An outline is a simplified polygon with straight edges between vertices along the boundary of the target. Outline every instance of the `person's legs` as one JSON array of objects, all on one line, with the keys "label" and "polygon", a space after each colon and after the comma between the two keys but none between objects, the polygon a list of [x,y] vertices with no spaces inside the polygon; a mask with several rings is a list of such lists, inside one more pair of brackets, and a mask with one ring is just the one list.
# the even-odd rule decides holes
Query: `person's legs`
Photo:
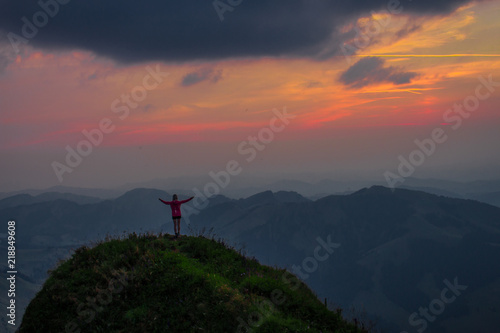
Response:
[{"label": "person's legs", "polygon": [[180,235],[180,223],[181,219],[179,217],[177,220],[177,234]]},{"label": "person's legs", "polygon": [[173,218],[174,232],[175,236],[177,236],[177,219],[175,218]]},{"label": "person's legs", "polygon": [[175,236],[178,236],[180,233],[180,218],[175,218],[173,219],[174,225],[174,230]]}]

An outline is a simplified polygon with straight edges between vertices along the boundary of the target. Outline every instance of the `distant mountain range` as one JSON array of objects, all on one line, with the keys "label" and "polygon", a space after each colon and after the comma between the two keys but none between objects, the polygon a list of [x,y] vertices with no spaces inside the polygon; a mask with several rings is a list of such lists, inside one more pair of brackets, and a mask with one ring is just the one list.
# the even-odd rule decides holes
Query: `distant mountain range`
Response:
[{"label": "distant mountain range", "polygon": [[[477,201],[446,198],[422,192],[400,189],[392,190],[382,187],[371,187],[346,196],[334,195],[315,201],[295,200],[288,202],[279,199],[279,195],[266,192],[241,200],[231,200],[211,206],[189,220],[199,228],[211,228],[218,235],[244,245],[247,251],[267,265],[285,265],[291,270],[299,273],[321,297],[326,297],[344,308],[351,306],[364,310],[379,321],[381,326],[389,331],[415,332],[425,326],[427,332],[473,332],[482,327],[481,332],[495,332],[500,324],[498,313],[500,309],[500,265],[498,261],[500,253],[500,209]],[[419,309],[427,307],[435,298],[439,299],[445,280],[451,283],[456,278],[458,284],[467,286],[467,291],[432,322],[419,315]],[[315,258],[315,251],[320,241],[327,242],[328,237],[338,246],[324,264]]]},{"label": "distant mountain range", "polygon": [[63,186],[54,186],[46,189],[29,189],[7,192],[0,192],[0,199],[2,199],[13,196],[19,194],[28,194],[32,196],[37,196],[42,194],[51,193],[57,193],[61,195],[67,194],[68,195],[72,194],[81,196],[92,197],[100,199],[108,199],[115,198],[127,191],[120,189],[112,189],[90,188],[73,187]]},{"label": "distant mountain range", "polygon": [[[334,194],[350,194],[360,189],[376,185],[387,186],[386,182],[382,180],[377,181],[357,180],[353,181],[325,179],[317,181],[307,181],[292,179],[271,180],[263,178],[240,177],[232,180],[230,185],[221,191],[224,196],[232,198],[245,198],[269,190],[275,192],[283,191],[296,192],[312,200],[316,200]],[[29,189],[11,192],[0,192],[0,200],[20,194],[28,194],[32,196],[46,195],[48,192],[54,195],[67,195],[63,199],[74,201],[78,203],[92,203],[79,201],[74,198],[68,198],[72,194],[85,197],[91,197],[95,200],[114,199],[133,189],[142,188],[158,189],[191,197],[194,188],[202,189],[204,184],[213,181],[208,175],[195,177],[180,177],[164,179],[155,179],[150,181],[131,183],[112,189],[96,188],[85,188],[61,186],[56,186],[45,189]],[[403,188],[423,191],[429,193],[456,198],[472,199],[492,204],[500,207],[500,180],[483,180],[464,182],[435,179],[421,179],[408,177],[398,188]]]},{"label": "distant mountain range", "polygon": [[[416,332],[427,324],[426,332],[476,332],[494,332],[500,324],[498,314],[500,302],[500,208],[476,201],[452,198],[406,189],[390,190],[379,185],[346,195],[330,195],[315,201],[291,191],[266,191],[241,199],[233,199],[220,195],[209,199],[209,205],[198,214],[183,220],[182,233],[188,233],[187,220],[193,233],[210,231],[248,252],[265,264],[285,267],[295,272],[323,298],[344,308],[355,307],[358,311],[364,309],[370,319],[376,319],[384,330]],[[53,268],[58,258],[68,257],[78,246],[106,237],[131,232],[172,231],[169,207],[160,203],[157,198],[171,199],[171,194],[157,189],[134,189],[114,199],[91,198],[82,195],[56,194],[11,197],[0,200],[0,220],[16,220],[18,229],[19,265],[32,290],[36,290],[46,277],[46,270]],[[448,282],[453,284],[455,279],[467,288],[433,320],[423,319],[419,311],[438,299]]]},{"label": "distant mountain range", "polygon": [[35,196],[28,194],[19,194],[8,197],[0,200],[0,209],[19,206],[52,201],[57,200],[65,200],[73,202],[80,204],[91,204],[96,203],[102,201],[102,199],[94,197],[74,194],[70,193],[47,192]]}]

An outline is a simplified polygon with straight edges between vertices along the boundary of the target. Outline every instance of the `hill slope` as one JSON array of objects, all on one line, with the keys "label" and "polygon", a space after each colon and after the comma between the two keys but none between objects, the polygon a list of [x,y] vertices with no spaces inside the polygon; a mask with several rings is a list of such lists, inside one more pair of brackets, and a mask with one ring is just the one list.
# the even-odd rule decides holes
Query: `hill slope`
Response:
[{"label": "hill slope", "polygon": [[82,247],[70,258],[53,271],[41,290],[28,306],[19,332],[89,332],[248,332],[252,330],[256,332],[362,332],[362,330],[343,320],[339,313],[329,311],[305,285],[285,270],[272,269],[227,248],[223,243],[201,237],[183,237],[176,241],[167,236],[141,235],[132,234],[126,239],[109,240],[92,248]]}]

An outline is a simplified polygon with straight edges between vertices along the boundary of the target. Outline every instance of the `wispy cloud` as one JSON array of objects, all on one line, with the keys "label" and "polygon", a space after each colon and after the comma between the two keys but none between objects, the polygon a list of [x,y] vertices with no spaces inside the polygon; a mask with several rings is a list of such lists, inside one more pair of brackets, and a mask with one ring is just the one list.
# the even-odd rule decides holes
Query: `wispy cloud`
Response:
[{"label": "wispy cloud", "polygon": [[352,88],[358,88],[383,82],[389,82],[397,85],[410,83],[412,79],[419,75],[415,72],[406,72],[398,68],[390,66],[391,67],[384,67],[385,62],[383,59],[376,57],[367,57],[360,60],[340,75],[340,82]]},{"label": "wispy cloud", "polygon": [[216,70],[210,68],[205,68],[186,74],[183,78],[181,84],[182,86],[186,87],[194,85],[204,81],[209,81],[215,83],[219,81],[222,77],[222,69]]}]

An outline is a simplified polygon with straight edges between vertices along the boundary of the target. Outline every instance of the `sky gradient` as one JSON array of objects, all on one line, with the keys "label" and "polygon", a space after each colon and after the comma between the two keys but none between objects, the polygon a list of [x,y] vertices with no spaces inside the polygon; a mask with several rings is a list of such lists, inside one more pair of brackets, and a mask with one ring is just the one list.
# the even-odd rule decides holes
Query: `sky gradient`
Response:
[{"label": "sky gradient", "polygon": [[[496,145],[500,139],[500,42],[500,1],[400,1],[366,1],[354,6],[346,1],[276,1],[274,6],[241,0],[240,5],[215,8],[211,2],[193,1],[172,5],[153,1],[142,7],[126,0],[121,6],[90,1],[84,5],[74,1],[49,7],[46,25],[40,15],[36,35],[28,39],[22,17],[33,23],[33,15],[42,10],[36,2],[17,3],[2,1],[5,9],[0,15],[0,110],[1,192],[58,185],[96,187],[116,186],[124,183],[185,175],[206,175],[211,171],[223,170],[230,159],[240,162],[244,176],[268,174],[283,175],[310,174],[320,177],[383,180],[385,171],[397,173],[400,155],[407,159],[417,147],[415,141],[431,138],[435,129],[442,129],[447,137],[416,169],[412,176],[470,180],[500,177],[500,155]],[[73,167],[66,162],[69,147],[77,152],[79,146],[88,153]],[[81,142],[89,139],[83,132],[97,132],[91,151]],[[473,111],[460,113],[452,110],[457,103],[469,105]],[[278,118],[277,113],[294,115],[285,121]]]}]

